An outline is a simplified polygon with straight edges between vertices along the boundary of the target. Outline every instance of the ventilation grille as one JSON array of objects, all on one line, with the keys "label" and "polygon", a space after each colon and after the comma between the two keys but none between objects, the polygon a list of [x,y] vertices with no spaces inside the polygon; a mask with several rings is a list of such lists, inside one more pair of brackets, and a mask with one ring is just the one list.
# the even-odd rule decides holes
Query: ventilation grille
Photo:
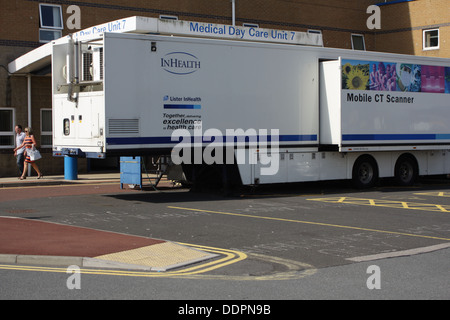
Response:
[{"label": "ventilation grille", "polygon": [[90,49],[82,53],[81,68],[81,81],[89,82],[90,81],[99,81],[103,80],[103,47],[97,47],[92,50]]},{"label": "ventilation grille", "polygon": [[92,68],[93,58],[92,53],[88,52],[86,52],[82,54],[82,81],[91,81],[93,80],[92,73]]},{"label": "ventilation grille", "polygon": [[93,50],[95,51],[93,52],[98,51],[99,57],[99,62],[100,60],[99,67],[99,79],[102,80],[103,80],[104,76],[103,75],[103,68],[104,60],[103,53],[103,47],[99,48],[97,49],[99,50]]},{"label": "ventilation grille", "polygon": [[139,134],[139,119],[109,119],[109,134],[114,135],[124,135]]}]

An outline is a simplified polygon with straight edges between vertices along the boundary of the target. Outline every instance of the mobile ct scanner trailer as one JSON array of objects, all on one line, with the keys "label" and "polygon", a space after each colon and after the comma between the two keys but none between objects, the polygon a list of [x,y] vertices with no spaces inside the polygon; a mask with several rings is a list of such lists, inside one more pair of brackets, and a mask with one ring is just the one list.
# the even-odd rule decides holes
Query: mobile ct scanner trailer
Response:
[{"label": "mobile ct scanner trailer", "polygon": [[[232,179],[245,185],[341,179],[353,179],[358,187],[372,186],[378,177],[394,177],[403,185],[411,184],[418,175],[450,174],[450,95],[448,85],[450,74],[450,60],[403,55],[335,49],[311,46],[128,33],[103,32],[84,38],[67,37],[54,42],[52,58],[53,104],[53,155],[58,156],[71,156],[103,158],[109,155],[169,155],[180,140],[172,141],[171,136],[175,129],[186,129],[194,135],[194,126],[201,123],[202,131],[212,128],[225,135],[228,129],[242,129],[248,136],[243,150],[252,153],[247,157],[257,160],[225,165],[200,163],[195,164],[183,163],[183,169],[188,179],[200,180],[201,172],[221,184],[223,176],[213,176],[214,169],[223,174],[227,182]],[[266,165],[259,162],[258,149],[249,147],[252,133],[260,134],[262,128],[272,135],[277,128],[279,146],[269,151],[269,157],[278,157],[276,174],[260,174]],[[369,74],[381,62],[397,75],[389,87],[379,88]],[[204,137],[200,145],[206,147],[212,140]],[[234,151],[238,152],[242,145],[234,143]],[[268,141],[277,138],[269,135]],[[209,24],[211,33],[214,26]]]}]

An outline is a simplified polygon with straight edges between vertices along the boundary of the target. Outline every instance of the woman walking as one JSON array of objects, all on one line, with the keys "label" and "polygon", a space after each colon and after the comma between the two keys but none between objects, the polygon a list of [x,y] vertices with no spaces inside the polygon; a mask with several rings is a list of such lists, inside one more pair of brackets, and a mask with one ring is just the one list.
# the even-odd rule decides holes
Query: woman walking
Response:
[{"label": "woman walking", "polygon": [[18,179],[22,180],[26,179],[26,173],[28,169],[28,164],[31,164],[38,174],[38,179],[41,179],[43,176],[40,171],[39,168],[35,162],[30,159],[29,152],[27,152],[27,150],[31,150],[33,147],[37,145],[36,141],[32,132],[31,128],[28,127],[24,129],[26,136],[21,146],[18,146],[14,151],[23,147],[25,147],[26,157],[24,163],[24,169],[22,174],[20,178]]}]

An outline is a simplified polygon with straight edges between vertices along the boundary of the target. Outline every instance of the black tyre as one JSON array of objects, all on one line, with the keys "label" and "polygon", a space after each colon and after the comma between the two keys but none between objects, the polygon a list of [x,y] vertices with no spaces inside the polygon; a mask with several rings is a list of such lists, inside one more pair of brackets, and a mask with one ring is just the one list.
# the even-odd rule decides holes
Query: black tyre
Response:
[{"label": "black tyre", "polygon": [[397,161],[395,168],[395,179],[397,183],[402,186],[410,186],[414,184],[417,178],[418,174],[418,166],[416,161],[414,157],[409,155],[402,155]]},{"label": "black tyre", "polygon": [[368,156],[362,156],[358,158],[353,167],[352,176],[353,183],[355,187],[359,189],[370,188],[374,186],[378,178],[378,168],[376,162],[372,157]]}]

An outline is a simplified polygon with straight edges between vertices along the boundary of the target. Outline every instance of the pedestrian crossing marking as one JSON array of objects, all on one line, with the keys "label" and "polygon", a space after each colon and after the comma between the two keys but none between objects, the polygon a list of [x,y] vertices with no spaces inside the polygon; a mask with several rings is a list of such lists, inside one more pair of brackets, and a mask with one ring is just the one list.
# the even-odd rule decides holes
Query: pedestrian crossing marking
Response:
[{"label": "pedestrian crossing marking", "polygon": [[372,206],[385,207],[402,209],[427,211],[438,212],[450,213],[450,205],[443,205],[422,203],[410,202],[388,200],[372,199],[361,198],[347,197],[328,197],[326,198],[317,198],[307,199],[310,201],[314,201],[330,203],[350,204]]}]

